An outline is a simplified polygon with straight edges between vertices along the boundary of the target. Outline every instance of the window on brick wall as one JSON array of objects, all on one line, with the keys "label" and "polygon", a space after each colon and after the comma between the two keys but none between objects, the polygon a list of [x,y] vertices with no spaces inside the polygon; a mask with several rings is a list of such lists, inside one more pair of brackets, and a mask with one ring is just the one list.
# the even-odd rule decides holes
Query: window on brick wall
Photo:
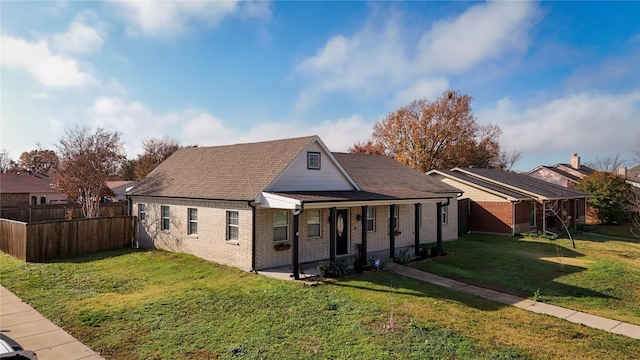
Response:
[{"label": "window on brick wall", "polygon": [[448,205],[443,205],[445,206],[441,206],[441,223],[443,224],[447,224],[448,222]]},{"label": "window on brick wall", "polygon": [[321,236],[321,214],[320,210],[307,210],[307,238],[316,238]]},{"label": "window on brick wall", "polygon": [[236,211],[226,211],[226,217],[227,233],[226,238],[227,240],[236,241],[238,240],[239,228],[239,213]]},{"label": "window on brick wall", "polygon": [[170,215],[169,206],[161,206],[161,217],[162,215],[161,228],[163,230],[169,230],[170,222]]},{"label": "window on brick wall", "polygon": [[197,209],[193,208],[188,208],[188,234],[190,235],[194,235],[198,233],[197,231],[198,219]]},{"label": "window on brick wall", "polygon": [[139,221],[144,221],[146,218],[146,205],[144,204],[138,204],[138,217]]},{"label": "window on brick wall", "polygon": [[288,240],[289,230],[289,214],[287,210],[283,211],[274,211],[273,216],[273,241],[284,241]]},{"label": "window on brick wall", "polygon": [[373,207],[367,207],[367,215],[366,213],[367,219],[367,231],[375,231],[375,208]]}]

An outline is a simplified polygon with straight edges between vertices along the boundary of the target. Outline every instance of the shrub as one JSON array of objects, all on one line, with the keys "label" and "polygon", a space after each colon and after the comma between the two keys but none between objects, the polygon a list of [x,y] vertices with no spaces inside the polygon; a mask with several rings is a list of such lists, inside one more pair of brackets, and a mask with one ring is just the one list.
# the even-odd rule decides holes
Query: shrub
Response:
[{"label": "shrub", "polygon": [[405,265],[409,263],[411,259],[411,255],[409,253],[409,249],[403,249],[403,250],[398,253],[400,254],[395,255],[394,260],[394,262],[403,265]]}]

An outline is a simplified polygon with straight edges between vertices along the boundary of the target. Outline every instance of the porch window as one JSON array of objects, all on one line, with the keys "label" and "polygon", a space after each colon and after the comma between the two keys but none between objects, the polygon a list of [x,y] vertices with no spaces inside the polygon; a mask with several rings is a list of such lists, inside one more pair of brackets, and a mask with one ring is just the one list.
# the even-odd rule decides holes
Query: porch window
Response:
[{"label": "porch window", "polygon": [[239,226],[239,213],[236,211],[226,211],[226,221],[227,232],[226,240],[236,241],[238,240]]},{"label": "porch window", "polygon": [[307,210],[307,238],[316,238],[321,236],[321,219],[320,210]]},{"label": "porch window", "polygon": [[161,225],[161,230],[169,230],[170,222],[170,217],[169,206],[161,206],[161,214],[162,218]]},{"label": "porch window", "polygon": [[400,206],[396,205],[392,207],[393,211],[393,215],[392,213],[393,219],[393,229],[394,231],[399,229],[399,207]]},{"label": "porch window", "polygon": [[375,208],[373,207],[367,207],[367,215],[366,213],[367,219],[367,231],[375,231]]},{"label": "porch window", "polygon": [[320,170],[321,166],[320,159],[320,153],[318,152],[308,152],[307,155],[307,168],[310,169],[316,170]]},{"label": "porch window", "polygon": [[441,223],[443,224],[447,224],[448,222],[448,205],[443,205],[445,206],[441,206]]},{"label": "porch window", "polygon": [[146,205],[144,204],[139,204],[138,207],[138,217],[139,221],[144,221],[146,218]]},{"label": "porch window", "polygon": [[534,202],[533,201],[530,205],[530,227],[536,227],[536,203]]},{"label": "porch window", "polygon": [[289,216],[288,211],[275,211],[273,214],[273,241],[287,241],[289,233]]},{"label": "porch window", "polygon": [[197,234],[197,220],[198,222],[197,215],[197,209],[193,208],[188,208],[188,233],[189,235],[193,235]]}]

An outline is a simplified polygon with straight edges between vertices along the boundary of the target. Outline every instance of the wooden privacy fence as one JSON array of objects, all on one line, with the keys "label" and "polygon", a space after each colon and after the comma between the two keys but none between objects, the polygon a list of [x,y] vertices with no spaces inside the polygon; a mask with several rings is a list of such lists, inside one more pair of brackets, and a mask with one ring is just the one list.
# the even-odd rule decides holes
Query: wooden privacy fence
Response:
[{"label": "wooden privacy fence", "polygon": [[136,217],[130,216],[107,217],[35,223],[30,224],[6,219],[0,219],[0,250],[21,260],[32,262],[43,261],[68,257],[98,251],[125,247],[131,244],[135,236],[135,227]]},{"label": "wooden privacy fence", "polygon": [[[68,205],[34,205],[26,207],[12,208],[4,208],[0,209],[0,218],[8,219],[30,223],[35,222],[58,220],[66,220],[69,211],[72,219],[79,219],[84,218],[81,206],[70,204]],[[110,216],[127,215],[128,210],[127,206],[127,202],[117,202],[115,203],[101,203],[99,207],[99,217]]]}]

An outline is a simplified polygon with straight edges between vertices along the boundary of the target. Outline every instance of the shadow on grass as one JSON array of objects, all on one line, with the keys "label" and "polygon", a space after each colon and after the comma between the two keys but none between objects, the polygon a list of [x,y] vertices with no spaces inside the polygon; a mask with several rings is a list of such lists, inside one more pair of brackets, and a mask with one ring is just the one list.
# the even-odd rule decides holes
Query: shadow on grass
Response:
[{"label": "shadow on grass", "polygon": [[559,278],[586,271],[590,261],[582,259],[585,255],[575,250],[560,246],[554,242],[522,241],[516,238],[474,234],[450,243],[445,244],[445,250],[451,252],[451,256],[433,259],[432,261],[414,263],[410,265],[417,269],[473,285],[531,299],[537,293],[545,296],[586,298],[619,299],[613,296],[589,289],[560,282]]},{"label": "shadow on grass", "polygon": [[[386,270],[377,272],[367,272],[360,274],[351,276],[335,283],[328,283],[332,286],[343,287],[378,293],[387,293],[391,295],[407,296],[421,298],[430,298],[440,300],[447,300],[464,304],[464,305],[485,311],[496,311],[509,305],[507,305],[485,299],[480,297],[466,294],[432,284],[426,283],[397,274]],[[373,284],[374,286],[359,285],[360,281]]]},{"label": "shadow on grass", "polygon": [[125,247],[123,248],[116,249],[97,251],[99,252],[88,253],[66,258],[55,259],[39,262],[40,263],[54,264],[55,263],[86,263],[99,260],[103,260],[117,257],[139,252],[145,252],[149,250],[138,249],[129,247]]}]

